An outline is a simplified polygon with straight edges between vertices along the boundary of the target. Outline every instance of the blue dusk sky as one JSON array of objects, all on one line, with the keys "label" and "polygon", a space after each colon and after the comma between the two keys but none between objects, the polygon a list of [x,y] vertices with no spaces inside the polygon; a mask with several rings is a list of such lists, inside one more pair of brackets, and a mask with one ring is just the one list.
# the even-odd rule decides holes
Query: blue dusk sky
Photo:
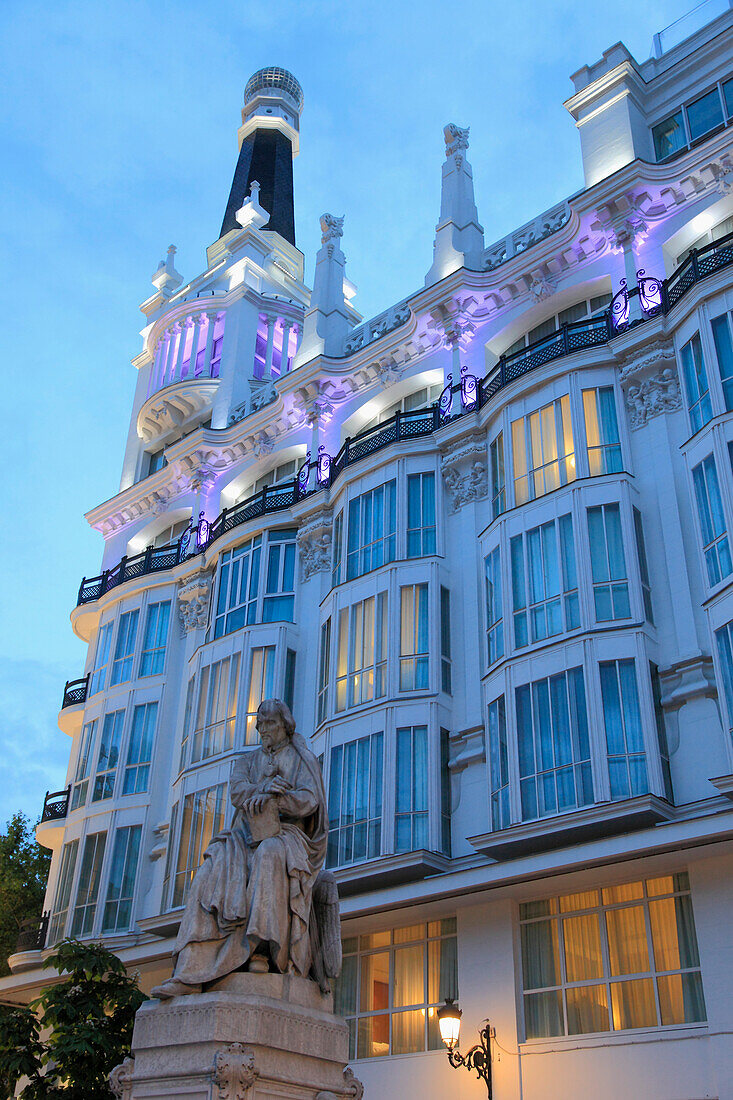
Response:
[{"label": "blue dusk sky", "polygon": [[470,126],[470,150],[479,212],[488,245],[583,186],[578,136],[563,103],[573,90],[568,76],[621,39],[640,62],[650,55],[652,35],[692,8],[691,0],[616,0],[612,5],[566,0],[466,0],[456,5],[443,0],[208,0],[49,0],[0,5],[0,69],[3,75],[0,200],[0,245],[6,281],[3,434],[9,442],[2,526],[3,628],[0,639],[0,827],[16,808],[37,819],[46,789],[64,785],[70,742],[55,726],[64,681],[83,675],[85,645],[73,635],[68,619],[82,575],[98,573],[102,538],[88,527],[83,513],[117,491],[136,373],[129,362],[141,349],[139,304],[152,292],[150,277],[170,242],[177,246],[176,266],[186,280],[204,267],[205,247],[217,238],[237,155],[236,135],[245,82],[256,69],[273,63],[291,69],[305,89],[300,156],[295,164],[296,231],[310,281],[323,211],[346,216],[343,243],[348,274],[360,290],[354,303],[367,318],[420,287],[431,262],[434,227],[438,216],[444,123]]}]

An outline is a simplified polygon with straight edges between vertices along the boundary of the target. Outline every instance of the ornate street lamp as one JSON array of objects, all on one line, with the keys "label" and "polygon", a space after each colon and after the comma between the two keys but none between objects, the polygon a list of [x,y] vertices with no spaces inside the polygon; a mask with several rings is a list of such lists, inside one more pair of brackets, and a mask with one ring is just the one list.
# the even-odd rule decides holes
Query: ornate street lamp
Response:
[{"label": "ornate street lamp", "polygon": [[439,1009],[437,1014],[441,1038],[446,1046],[450,1065],[456,1069],[463,1066],[470,1071],[475,1071],[478,1077],[487,1084],[488,1100],[492,1099],[491,1056],[491,1042],[494,1037],[494,1030],[487,1021],[479,1032],[480,1042],[463,1055],[458,1050],[460,1027],[462,1012],[452,998],[447,998],[445,1004]]}]

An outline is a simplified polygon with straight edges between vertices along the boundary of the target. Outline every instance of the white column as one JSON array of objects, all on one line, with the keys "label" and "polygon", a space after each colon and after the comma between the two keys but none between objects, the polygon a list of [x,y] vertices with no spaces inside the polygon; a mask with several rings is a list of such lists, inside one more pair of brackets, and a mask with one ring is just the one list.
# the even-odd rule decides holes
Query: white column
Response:
[{"label": "white column", "polygon": [[163,385],[168,385],[172,379],[172,374],[174,357],[176,342],[176,326],[172,325],[167,329],[166,334],[168,340],[164,371],[162,382]]},{"label": "white column", "polygon": [[187,325],[186,321],[180,321],[178,325],[180,336],[177,352],[173,377],[171,381],[178,382],[181,376],[181,370],[186,340]]},{"label": "white column", "polygon": [[192,319],[193,330],[191,348],[191,354],[189,364],[188,378],[192,380],[195,376],[195,369],[196,357],[200,335],[201,317],[198,316]]},{"label": "white column", "polygon": [[263,377],[266,380],[271,378],[272,370],[272,364],[274,340],[274,334],[276,318],[267,315],[267,338],[265,358],[264,373]]},{"label": "white column", "polygon": [[159,381],[163,352],[164,339],[161,335],[157,343],[153,362],[150,373],[146,396],[148,397],[159,388]]},{"label": "white column", "polygon": [[288,348],[292,324],[291,320],[283,319],[283,326],[282,353],[280,372],[282,377],[288,370]]},{"label": "white column", "polygon": [[207,332],[202,374],[206,375],[210,375],[210,368],[212,352],[215,325],[217,314],[208,312],[205,315],[207,319]]}]

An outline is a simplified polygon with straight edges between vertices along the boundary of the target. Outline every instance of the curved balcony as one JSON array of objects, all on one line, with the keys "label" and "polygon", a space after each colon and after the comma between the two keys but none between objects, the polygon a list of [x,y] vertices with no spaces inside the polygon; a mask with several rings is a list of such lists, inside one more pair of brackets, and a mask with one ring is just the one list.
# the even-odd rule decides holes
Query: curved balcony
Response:
[{"label": "curved balcony", "polygon": [[16,953],[42,950],[45,945],[49,920],[49,914],[45,913],[39,917],[27,918],[20,922],[18,936],[15,949]]},{"label": "curved balcony", "polygon": [[150,396],[143,405],[138,415],[137,426],[138,436],[146,443],[150,443],[175,430],[184,430],[190,422],[201,419],[201,414],[211,410],[218,385],[218,376],[178,380]]},{"label": "curved balcony", "polygon": [[71,787],[69,786],[63,790],[55,792],[47,792],[40,821],[36,828],[36,839],[39,844],[52,850],[58,847],[62,840],[64,829],[64,822],[68,812]]},{"label": "curved balcony", "polygon": [[67,681],[64,690],[61,708],[62,709],[82,703],[86,701],[89,677],[88,675],[74,681]]},{"label": "curved balcony", "polygon": [[[133,558],[123,558],[118,565],[96,577],[82,579],[76,606],[95,600],[114,587],[130,579],[175,566],[193,554],[200,553],[230,529],[250,519],[284,510],[302,499],[331,486],[346,467],[396,442],[432,434],[449,422],[485,407],[502,388],[538,367],[584,349],[603,346],[621,334],[661,314],[667,314],[699,281],[733,264],[733,232],[706,247],[692,252],[666,281],[643,279],[641,289],[621,290],[615,296],[606,315],[570,323],[536,343],[500,359],[483,379],[464,377],[460,383],[445,388],[437,404],[427,409],[402,413],[347,440],[335,458],[324,455],[304,466],[291,484],[264,488],[260,493],[230,509],[226,509],[210,524],[204,520],[195,533],[190,527],[174,545],[156,549],[150,548]],[[644,313],[630,321],[630,299],[639,296]],[[654,295],[645,297],[645,284],[654,284]],[[459,395],[460,412],[453,412]]]}]

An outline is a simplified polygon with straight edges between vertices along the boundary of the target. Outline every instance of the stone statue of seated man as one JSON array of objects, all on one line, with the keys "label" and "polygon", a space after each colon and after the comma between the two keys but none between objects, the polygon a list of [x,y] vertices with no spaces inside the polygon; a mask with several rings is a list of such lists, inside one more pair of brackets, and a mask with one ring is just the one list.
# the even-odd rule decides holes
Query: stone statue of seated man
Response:
[{"label": "stone statue of seated man", "polygon": [[175,967],[173,976],[151,991],[159,999],[200,992],[203,986],[241,969],[259,972],[291,973],[316,979],[324,991],[340,971],[341,951],[337,888],[332,875],[322,870],[326,854],[328,823],[326,799],[319,762],[296,729],[289,707],[279,699],[262,701],[255,721],[262,745],[239,755],[233,766],[229,791],[235,812],[231,827],[213,838],[192,883],[174,949]]}]

